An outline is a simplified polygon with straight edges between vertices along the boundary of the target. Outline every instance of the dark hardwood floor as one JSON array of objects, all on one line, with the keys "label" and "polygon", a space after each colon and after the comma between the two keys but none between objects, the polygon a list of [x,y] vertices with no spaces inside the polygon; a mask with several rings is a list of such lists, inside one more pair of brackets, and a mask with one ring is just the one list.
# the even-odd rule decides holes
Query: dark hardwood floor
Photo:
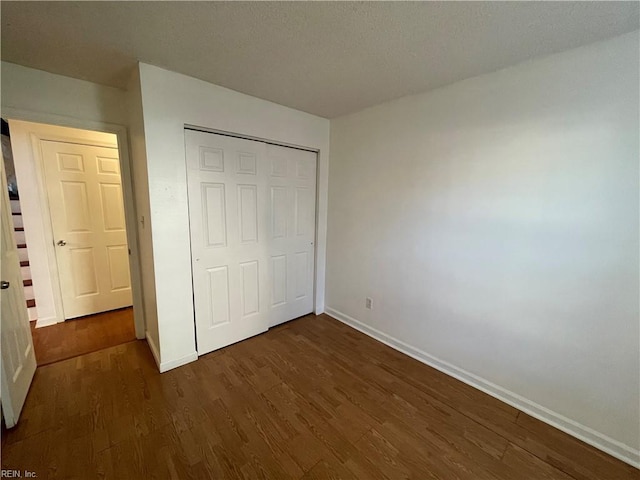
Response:
[{"label": "dark hardwood floor", "polygon": [[132,307],[130,307],[65,321],[61,323],[36,329],[33,321],[31,330],[38,367],[41,366],[135,340],[135,331]]},{"label": "dark hardwood floor", "polygon": [[195,362],[160,375],[145,341],[136,341],[38,368],[19,426],[3,435],[2,468],[35,470],[38,479],[224,479],[228,478],[309,479],[531,479],[638,479],[639,471],[462,383],[416,361],[324,315],[306,317],[200,358]]}]

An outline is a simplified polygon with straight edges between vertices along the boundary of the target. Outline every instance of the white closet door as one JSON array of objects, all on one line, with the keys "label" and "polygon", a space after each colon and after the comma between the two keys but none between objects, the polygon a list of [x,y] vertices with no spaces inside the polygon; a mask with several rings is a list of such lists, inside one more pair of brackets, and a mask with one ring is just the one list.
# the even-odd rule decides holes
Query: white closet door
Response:
[{"label": "white closet door", "polygon": [[188,171],[188,188],[192,254],[193,282],[198,354],[203,354],[268,330],[268,290],[267,209],[268,190],[264,143],[187,130],[185,134]]},{"label": "white closet door", "polygon": [[266,331],[269,327],[312,312],[313,300],[315,213],[315,154],[293,149],[271,146],[261,142],[208,133],[185,130],[195,316],[198,354],[203,354]]},{"label": "white closet door", "polygon": [[315,234],[316,186],[316,154],[311,152],[271,145],[267,145],[267,154],[269,165],[269,186],[270,190],[269,209],[270,292],[269,305],[269,325],[273,326],[312,312],[314,304],[313,292],[315,263],[314,246]]}]

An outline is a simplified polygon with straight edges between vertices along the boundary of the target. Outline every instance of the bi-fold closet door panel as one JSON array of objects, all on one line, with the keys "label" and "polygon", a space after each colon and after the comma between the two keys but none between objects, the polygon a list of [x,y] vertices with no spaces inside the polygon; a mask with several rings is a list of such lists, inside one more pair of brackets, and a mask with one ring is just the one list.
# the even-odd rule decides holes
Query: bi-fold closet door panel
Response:
[{"label": "bi-fold closet door panel", "polygon": [[314,239],[315,233],[315,153],[268,145],[262,142],[190,130],[185,130],[195,316],[198,354],[203,354],[266,331],[269,327],[311,312],[313,308]]},{"label": "bi-fold closet door panel", "polygon": [[313,311],[314,301],[313,295],[315,254],[316,168],[316,153],[272,145],[267,145],[267,157],[270,195],[268,209],[269,227],[270,276],[269,323],[273,326],[309,313]]}]

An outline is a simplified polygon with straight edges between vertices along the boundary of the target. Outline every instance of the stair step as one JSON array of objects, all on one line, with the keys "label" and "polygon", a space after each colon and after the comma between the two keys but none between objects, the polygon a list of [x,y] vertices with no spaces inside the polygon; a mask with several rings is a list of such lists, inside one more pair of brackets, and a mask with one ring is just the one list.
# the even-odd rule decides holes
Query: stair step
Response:
[{"label": "stair step", "polygon": [[19,244],[17,244],[17,248],[22,249],[27,248],[27,245],[23,243]]},{"label": "stair step", "polygon": [[10,200],[11,208],[12,213],[21,211],[20,207],[20,203],[19,200],[12,200],[14,199]]},{"label": "stair step", "polygon": [[33,284],[32,279],[27,279],[23,280],[23,286],[32,286]]},{"label": "stair step", "polygon": [[23,287],[25,298],[27,301],[30,300],[35,300],[35,293],[33,287],[34,286],[26,286],[28,287]]},{"label": "stair step", "polygon": [[26,240],[25,232],[23,231],[15,231],[14,233],[14,237],[16,244],[25,244],[27,243]]},{"label": "stair step", "polygon": [[28,255],[28,249],[26,248],[18,248],[17,250],[19,261],[29,261],[30,259]]},{"label": "stair step", "polygon": [[30,279],[32,278],[30,267],[21,267],[21,276],[23,280]]},{"label": "stair step", "polygon": [[15,216],[20,216],[21,214],[21,212],[12,212],[12,215]]},{"label": "stair step", "polygon": [[21,267],[25,267],[29,266],[29,261],[21,261],[20,264]]},{"label": "stair step", "polygon": [[14,231],[18,232],[22,232],[24,231],[24,227],[16,227],[15,226]]},{"label": "stair step", "polygon": [[36,306],[36,303],[34,299],[30,299],[32,300],[27,300],[26,303],[28,308],[31,308]]}]

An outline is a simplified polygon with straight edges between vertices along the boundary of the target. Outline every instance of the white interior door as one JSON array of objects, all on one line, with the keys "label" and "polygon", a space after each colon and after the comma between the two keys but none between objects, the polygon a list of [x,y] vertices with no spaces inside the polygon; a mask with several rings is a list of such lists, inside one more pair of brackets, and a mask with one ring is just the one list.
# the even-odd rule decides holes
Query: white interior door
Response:
[{"label": "white interior door", "polygon": [[17,249],[14,236],[4,166],[4,162],[0,162],[2,187],[1,202],[1,277],[0,294],[2,366],[2,388],[1,397],[3,414],[7,428],[13,427],[17,422],[29,389],[36,367],[36,363],[23,288]]},{"label": "white interior door", "polygon": [[132,305],[132,298],[120,166],[117,148],[112,148],[42,140],[41,144],[52,228],[56,245],[56,257],[65,319],[69,319],[124,307]]},{"label": "white interior door", "polygon": [[269,146],[265,143],[220,135],[185,130],[194,298],[198,354],[203,354],[265,331],[271,326],[311,312],[313,308],[313,283],[315,219],[315,154],[295,150]]},{"label": "white interior door", "polygon": [[316,153],[272,145],[267,145],[267,157],[270,195],[269,202],[269,231],[270,273],[269,324],[273,326],[312,312],[314,304],[313,294],[315,263],[314,246],[315,234],[316,184]]}]

